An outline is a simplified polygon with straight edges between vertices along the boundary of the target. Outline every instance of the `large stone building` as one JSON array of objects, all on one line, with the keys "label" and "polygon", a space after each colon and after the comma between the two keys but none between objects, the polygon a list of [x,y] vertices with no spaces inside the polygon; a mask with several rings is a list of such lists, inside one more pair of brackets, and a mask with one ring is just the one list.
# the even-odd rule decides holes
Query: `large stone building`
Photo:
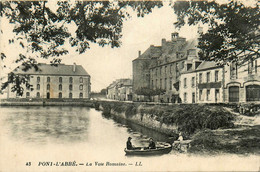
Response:
[{"label": "large stone building", "polygon": [[32,68],[27,71],[26,72],[18,68],[14,72],[15,74],[22,75],[30,75],[30,85],[32,85],[32,89],[28,89],[23,86],[24,90],[24,94],[21,96],[17,96],[16,92],[12,92],[11,89],[12,85],[8,85],[7,98],[15,98],[19,97],[24,98],[44,98],[48,99],[57,98],[62,99],[66,98],[70,99],[79,98],[89,99],[90,97],[91,86],[90,79],[90,75],[86,71],[81,65],[76,65],[75,63],[72,65],[59,64],[58,66],[53,66],[49,64],[39,63],[39,69],[41,70],[36,71]]},{"label": "large stone building", "polygon": [[110,84],[107,88],[107,98],[110,99],[124,101],[131,101],[132,99],[132,80],[130,79],[117,79],[117,80]]},{"label": "large stone building", "polygon": [[143,88],[156,89],[161,89],[165,90],[165,94],[154,97],[153,101],[170,102],[174,102],[178,99],[173,99],[179,94],[178,89],[173,85],[178,85],[180,74],[180,72],[184,67],[185,62],[195,59],[198,59],[197,52],[196,43],[197,45],[197,39],[187,41],[186,38],[180,37],[178,33],[171,33],[171,40],[166,42],[166,39],[162,39],[162,43],[161,46],[157,46],[151,45],[142,55],[139,51],[139,57],[133,60],[133,89],[134,93],[139,89]]},{"label": "large stone building", "polygon": [[214,62],[204,61],[197,67],[193,70],[184,70],[181,75],[179,89],[180,87],[180,97],[183,103],[218,103],[222,102],[229,103],[235,102],[235,103],[258,102],[260,101],[260,68],[256,65],[260,63],[259,58],[254,60],[250,60],[242,64],[238,65],[234,62],[223,66],[217,66]]},{"label": "large stone building", "polygon": [[260,63],[260,58],[254,60],[250,60],[242,64],[238,65],[234,62],[229,65],[224,66],[225,73],[224,90],[224,101],[227,102],[249,102],[260,101],[260,67],[258,66]]}]

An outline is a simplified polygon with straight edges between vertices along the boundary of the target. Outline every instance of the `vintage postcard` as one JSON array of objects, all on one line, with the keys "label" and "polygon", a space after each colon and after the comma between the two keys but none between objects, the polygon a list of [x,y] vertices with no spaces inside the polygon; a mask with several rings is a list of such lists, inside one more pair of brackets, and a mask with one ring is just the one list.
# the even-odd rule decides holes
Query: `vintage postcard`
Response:
[{"label": "vintage postcard", "polygon": [[82,1],[0,1],[0,51],[1,55],[0,64],[0,172],[21,171],[173,171],[260,171],[260,166],[260,51],[260,25],[260,13],[258,0],[242,1],[233,0],[205,1],[144,1],[140,0]]}]

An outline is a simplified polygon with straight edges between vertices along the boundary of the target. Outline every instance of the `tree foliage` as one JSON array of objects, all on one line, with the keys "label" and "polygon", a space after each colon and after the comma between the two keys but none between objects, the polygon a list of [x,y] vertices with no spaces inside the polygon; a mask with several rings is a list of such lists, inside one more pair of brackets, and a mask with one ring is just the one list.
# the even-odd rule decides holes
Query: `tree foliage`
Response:
[{"label": "tree foliage", "polygon": [[200,49],[199,55],[202,60],[213,60],[221,64],[225,64],[232,61],[237,62],[241,64],[250,59],[253,60],[258,58],[260,49],[259,45],[260,41],[260,14],[259,5],[256,1],[253,6],[245,6],[244,4],[234,0],[232,0],[225,4],[220,4],[215,1],[178,1],[174,3],[173,8],[178,17],[175,25],[179,28],[185,25],[186,23],[190,25],[204,24],[208,25],[208,31],[200,35],[198,46]]},{"label": "tree foliage", "polygon": [[[142,17],[146,14],[150,13],[155,6],[161,7],[163,2],[157,1],[119,1],[75,1],[75,3],[67,1],[59,1],[55,4],[56,8],[51,7],[50,1],[0,1],[0,12],[1,18],[8,17],[9,23],[14,24],[13,32],[17,35],[13,38],[10,38],[9,43],[12,44],[18,44],[27,51],[27,54],[20,53],[17,58],[16,63],[22,64],[22,70],[26,71],[31,68],[38,70],[37,59],[38,58],[50,59],[51,64],[56,66],[61,61],[60,56],[70,53],[64,46],[68,43],[71,47],[75,47],[77,52],[81,53],[85,53],[88,48],[90,48],[90,43],[96,43],[101,46],[109,45],[113,48],[121,45],[120,39],[122,36],[123,21],[131,15],[127,11],[128,8],[132,8],[136,12],[138,16]],[[2,90],[10,83],[15,83],[19,81],[14,79],[17,77],[10,77],[7,82],[2,85]],[[7,57],[5,53],[1,51],[1,58],[2,62]],[[23,90],[14,88],[13,91],[18,91],[22,94]],[[28,84],[28,79],[24,81]],[[31,53],[34,56],[27,55]]]},{"label": "tree foliage", "polygon": [[145,87],[144,87],[137,89],[136,92],[137,95],[141,95],[148,96],[148,97],[153,96],[160,95],[165,93],[165,90],[163,89],[158,88],[154,89],[149,88]]}]

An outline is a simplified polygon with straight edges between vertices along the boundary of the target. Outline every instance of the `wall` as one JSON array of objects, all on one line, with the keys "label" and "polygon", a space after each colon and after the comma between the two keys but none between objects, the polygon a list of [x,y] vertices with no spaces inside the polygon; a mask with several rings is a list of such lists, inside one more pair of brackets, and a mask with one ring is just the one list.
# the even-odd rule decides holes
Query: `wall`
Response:
[{"label": "wall", "polygon": [[[90,78],[89,76],[63,76],[43,75],[30,75],[30,83],[32,86],[33,90],[25,88],[25,85],[21,85],[24,89],[24,94],[20,97],[23,98],[27,98],[25,97],[34,98],[47,98],[47,93],[50,93],[50,98],[59,98],[59,93],[62,93],[62,98],[69,98],[69,93],[72,93],[72,98],[80,98],[80,93],[84,94],[82,98],[90,98]],[[16,98],[16,94],[15,92],[11,92],[11,88],[12,86],[11,83],[8,87],[8,91],[9,93],[7,98]],[[71,84],[68,78],[72,77],[73,78],[73,82]],[[72,84],[73,88],[70,92],[69,85]],[[80,77],[84,78],[82,83],[80,83]],[[63,85],[62,86],[62,90],[58,89],[60,84]],[[62,81],[61,84],[59,81],[59,77],[62,77]],[[48,91],[47,88],[48,83],[50,85],[50,89]],[[50,82],[47,82],[47,77],[50,77]],[[80,85],[83,85],[83,89],[81,91],[80,89]],[[41,85],[39,89],[37,89],[37,84]],[[40,77],[40,81],[38,83],[37,78]],[[40,97],[37,97],[37,93],[40,93]],[[29,92],[30,96],[26,96]]]}]

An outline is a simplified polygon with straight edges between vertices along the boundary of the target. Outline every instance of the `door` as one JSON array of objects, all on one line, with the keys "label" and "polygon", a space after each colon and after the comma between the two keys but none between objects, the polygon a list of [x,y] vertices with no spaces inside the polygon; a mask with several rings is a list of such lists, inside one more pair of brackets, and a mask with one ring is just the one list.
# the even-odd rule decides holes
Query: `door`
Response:
[{"label": "door", "polygon": [[239,102],[239,87],[237,86],[233,86],[229,87],[229,102]]},{"label": "door", "polygon": [[192,93],[192,103],[195,103],[195,93]]},{"label": "door", "polygon": [[216,103],[219,102],[220,98],[219,89],[216,89],[215,92],[215,101]]},{"label": "door", "polygon": [[51,98],[50,97],[50,93],[48,91],[47,93],[47,99]]},{"label": "door", "polygon": [[246,101],[260,101],[260,86],[258,85],[248,85],[250,86],[246,86]]}]

